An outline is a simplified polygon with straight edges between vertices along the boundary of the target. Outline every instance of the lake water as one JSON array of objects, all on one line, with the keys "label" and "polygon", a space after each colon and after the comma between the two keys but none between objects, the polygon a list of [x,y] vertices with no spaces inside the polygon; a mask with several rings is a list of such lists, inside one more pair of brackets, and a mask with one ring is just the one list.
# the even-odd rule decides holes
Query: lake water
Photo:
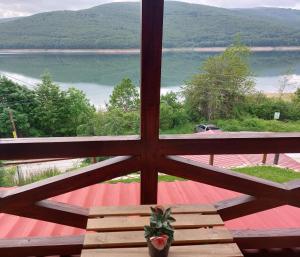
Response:
[{"label": "lake water", "polygon": [[[0,54],[0,74],[5,75],[11,79],[22,84],[32,87],[38,83],[42,74],[48,71],[52,76],[53,80],[64,89],[73,86],[85,92],[92,103],[98,106],[103,105],[107,100],[115,85],[123,78],[127,77],[132,79],[137,86],[139,83],[140,72],[139,65],[139,55],[131,54],[127,55],[123,54],[119,55],[91,54],[63,54]],[[300,52],[269,52],[261,53],[254,53],[250,60],[250,64],[254,73],[257,89],[266,92],[277,92],[283,75],[290,69],[292,70],[292,75],[288,77],[290,85],[286,92],[293,92],[300,83]],[[197,72],[203,61],[210,56],[215,55],[212,53],[193,53],[164,53],[163,58],[162,81],[162,93],[172,90],[178,91],[181,85]]]}]

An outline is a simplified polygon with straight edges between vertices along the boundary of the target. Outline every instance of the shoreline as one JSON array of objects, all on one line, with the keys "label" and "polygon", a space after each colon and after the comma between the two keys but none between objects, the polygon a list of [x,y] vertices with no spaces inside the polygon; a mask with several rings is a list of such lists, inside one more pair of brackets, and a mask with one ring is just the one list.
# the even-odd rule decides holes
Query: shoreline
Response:
[{"label": "shoreline", "polygon": [[[140,49],[0,49],[0,54],[57,54],[61,53],[70,54],[91,54],[114,55],[120,55],[125,54],[123,55],[133,54],[135,55],[140,54]],[[227,47],[196,47],[192,48],[186,47],[188,48],[163,48],[163,53],[219,53],[224,51]],[[252,52],[295,52],[300,51],[300,46],[280,46],[274,47],[268,46],[270,47],[250,47]]]}]

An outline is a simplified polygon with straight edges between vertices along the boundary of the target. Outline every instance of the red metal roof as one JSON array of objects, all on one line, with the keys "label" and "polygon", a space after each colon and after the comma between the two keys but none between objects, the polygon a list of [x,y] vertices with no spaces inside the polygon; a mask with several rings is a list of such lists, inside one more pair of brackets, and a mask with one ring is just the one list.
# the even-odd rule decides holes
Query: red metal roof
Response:
[{"label": "red metal roof", "polygon": [[[258,165],[262,163],[263,155],[261,154],[238,154],[234,155],[214,155],[214,165],[220,167],[227,168],[243,166],[249,166]],[[278,166],[288,168],[295,170],[300,171],[300,163],[285,154],[280,154]],[[190,155],[188,156],[184,156],[185,158],[193,160],[199,162],[209,164],[209,155]],[[267,160],[266,165],[273,165],[274,154],[267,154]]]},{"label": "red metal roof", "polygon": [[[139,183],[133,183],[128,184],[120,183],[117,184],[99,184],[71,192],[54,198],[57,201],[88,207],[100,205],[108,206],[111,205],[139,205]],[[160,182],[158,193],[159,195],[158,200],[160,204],[191,204],[210,203],[234,197],[238,195],[238,193],[190,181],[179,181],[175,182]],[[77,235],[85,232],[82,230],[60,225],[20,217],[4,214],[0,214],[0,238],[11,238],[33,236],[48,236]],[[300,209],[288,206],[285,206],[251,215],[227,222],[226,225],[229,228],[241,229],[282,228],[300,227]]]},{"label": "red metal roof", "polygon": [[[228,168],[243,166],[249,166],[262,164],[263,154],[237,154],[233,155],[214,155],[214,165],[219,167]],[[279,158],[278,166],[289,168],[295,170],[300,171],[300,163],[295,160],[287,155],[282,153]],[[209,155],[187,155],[189,156],[184,156],[185,158],[204,163],[209,164]],[[198,135],[209,134],[223,134],[224,132],[220,130],[210,130],[203,132],[197,133]],[[266,165],[273,165],[275,154],[268,154],[267,156]]]}]

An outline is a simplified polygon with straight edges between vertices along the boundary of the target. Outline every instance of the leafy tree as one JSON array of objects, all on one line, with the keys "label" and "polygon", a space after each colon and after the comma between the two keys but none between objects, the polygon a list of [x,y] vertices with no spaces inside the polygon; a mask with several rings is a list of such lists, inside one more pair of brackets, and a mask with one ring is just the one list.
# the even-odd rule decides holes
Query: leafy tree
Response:
[{"label": "leafy tree", "polygon": [[121,110],[125,112],[136,111],[138,110],[140,105],[139,94],[138,89],[135,87],[130,79],[123,79],[120,84],[117,85],[110,96],[109,103],[107,106],[108,110],[117,109]]},{"label": "leafy tree", "polygon": [[37,108],[35,110],[35,119],[38,126],[45,136],[75,136],[77,133],[77,128],[83,124],[87,123],[92,116],[95,109],[89,102],[83,92],[74,88],[71,88],[66,91],[61,91],[59,87],[53,83],[50,76],[46,74],[42,78],[42,83],[38,85],[35,91],[38,104]]},{"label": "leafy tree", "polygon": [[296,92],[295,92],[293,101],[298,104],[300,105],[300,88],[297,88]]},{"label": "leafy tree", "polygon": [[34,111],[37,105],[37,102],[33,91],[10,80],[5,77],[0,77],[0,137],[12,137],[12,128],[9,116],[9,111],[12,111],[13,117],[17,130],[19,136],[34,136],[39,135],[39,132],[35,126],[34,117]]},{"label": "leafy tree", "polygon": [[178,94],[174,92],[169,92],[166,94],[161,96],[160,111],[160,128],[164,130],[167,129],[171,129],[177,126],[184,124],[188,119],[187,114],[182,103],[183,102],[180,102],[178,98]]},{"label": "leafy tree", "polygon": [[220,118],[228,118],[233,115],[235,106],[241,102],[242,102],[246,94],[252,91],[254,87],[254,83],[250,76],[251,76],[251,72],[247,60],[251,50],[237,42],[233,45],[227,48],[224,53],[208,58],[201,67],[200,73],[194,76],[183,89],[183,94],[189,110],[193,112],[193,116],[198,118],[202,117],[208,120]]}]

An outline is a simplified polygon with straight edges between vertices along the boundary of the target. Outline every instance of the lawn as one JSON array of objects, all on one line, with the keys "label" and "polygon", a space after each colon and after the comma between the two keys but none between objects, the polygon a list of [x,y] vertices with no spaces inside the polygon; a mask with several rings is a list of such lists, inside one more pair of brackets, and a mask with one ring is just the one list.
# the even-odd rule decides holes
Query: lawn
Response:
[{"label": "lawn", "polygon": [[[264,179],[280,183],[282,183],[297,179],[300,179],[300,173],[290,169],[280,168],[281,167],[267,166],[253,166],[251,167],[234,168],[233,171]],[[178,177],[167,175],[159,175],[159,182],[165,182],[182,181],[186,179],[183,179]],[[140,182],[140,177],[136,177],[134,178],[117,179],[113,180],[107,181],[107,183],[125,183]]]},{"label": "lawn", "polygon": [[[106,182],[111,184],[120,183],[125,183],[140,182],[140,177],[136,177],[134,178],[116,179],[108,181]],[[158,179],[160,183],[161,182],[166,182],[181,181],[185,180],[185,179],[173,176],[167,175],[159,175]]]},{"label": "lawn", "polygon": [[248,167],[236,168],[232,170],[245,174],[257,177],[276,182],[280,183],[284,183],[293,180],[300,179],[300,172],[297,172],[293,170],[284,168],[269,166],[255,166],[251,167]]}]

